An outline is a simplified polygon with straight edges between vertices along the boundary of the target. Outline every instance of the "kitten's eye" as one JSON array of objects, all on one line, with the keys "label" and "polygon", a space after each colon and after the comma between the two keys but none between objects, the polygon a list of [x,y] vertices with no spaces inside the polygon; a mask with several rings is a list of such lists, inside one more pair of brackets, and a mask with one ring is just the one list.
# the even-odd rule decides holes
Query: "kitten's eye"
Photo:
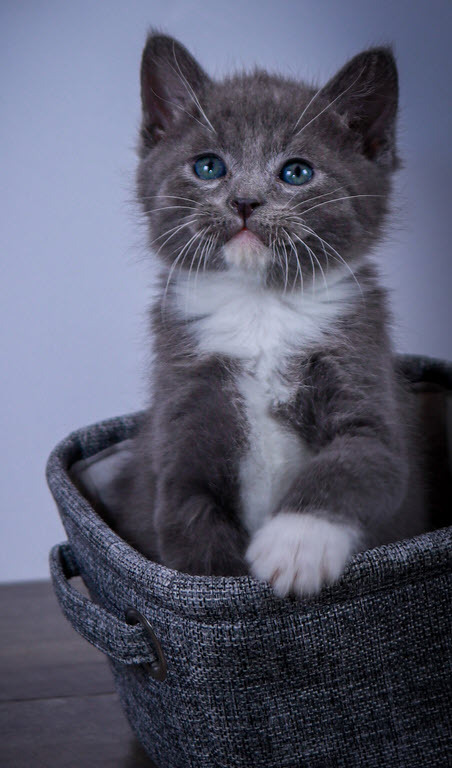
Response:
[{"label": "kitten's eye", "polygon": [[292,160],[284,165],[280,174],[280,178],[287,183],[293,185],[301,185],[311,180],[314,174],[312,167],[309,164],[302,160]]},{"label": "kitten's eye", "polygon": [[214,180],[226,175],[226,167],[223,161],[218,157],[214,155],[207,155],[199,158],[194,165],[194,171],[198,177],[204,180]]}]

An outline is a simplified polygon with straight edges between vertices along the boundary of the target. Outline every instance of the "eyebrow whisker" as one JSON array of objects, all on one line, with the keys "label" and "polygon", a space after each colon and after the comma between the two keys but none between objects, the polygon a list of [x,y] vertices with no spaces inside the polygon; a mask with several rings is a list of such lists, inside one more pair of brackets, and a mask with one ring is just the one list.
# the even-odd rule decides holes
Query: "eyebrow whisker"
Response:
[{"label": "eyebrow whisker", "polygon": [[353,82],[337,96],[325,107],[319,112],[300,129],[294,136],[299,136],[306,128],[326,111],[343,96],[353,87],[360,78],[363,73],[365,68],[363,67]]}]

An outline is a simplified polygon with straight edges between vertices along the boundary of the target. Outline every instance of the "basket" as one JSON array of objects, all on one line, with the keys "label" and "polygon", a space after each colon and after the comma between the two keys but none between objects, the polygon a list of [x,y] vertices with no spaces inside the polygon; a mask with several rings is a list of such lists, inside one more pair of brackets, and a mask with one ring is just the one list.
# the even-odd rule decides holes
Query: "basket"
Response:
[{"label": "basket", "polygon": [[[312,599],[277,598],[269,586],[247,576],[237,578],[189,576],[149,561],[116,535],[74,485],[69,471],[73,463],[133,437],[142,419],[141,413],[113,419],[76,431],[56,447],[49,459],[46,475],[70,542],[53,547],[50,557],[53,585],[64,615],[82,636],[109,657],[121,703],[136,735],[159,768],[383,768],[444,768],[452,762],[451,696],[452,640],[452,527],[443,527],[417,537],[356,554],[339,582]],[[445,413],[445,390],[452,390],[452,365],[409,356],[398,361],[416,388],[427,389]],[[71,587],[70,578],[81,574],[92,599]],[[445,433],[441,457],[445,466]]]}]

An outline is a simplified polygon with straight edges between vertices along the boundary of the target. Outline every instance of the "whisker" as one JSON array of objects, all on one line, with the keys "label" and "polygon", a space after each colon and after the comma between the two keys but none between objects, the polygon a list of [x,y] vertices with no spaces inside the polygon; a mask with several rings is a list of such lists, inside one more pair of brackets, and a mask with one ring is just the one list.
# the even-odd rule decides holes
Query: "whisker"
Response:
[{"label": "whisker", "polygon": [[310,100],[303,110],[301,114],[294,125],[292,130],[294,131],[297,126],[300,122],[305,114],[308,110],[311,105],[325,88],[327,84],[326,82],[324,85],[319,88]]},{"label": "whisker", "polygon": [[345,259],[341,255],[332,245],[322,238],[310,227],[304,224],[300,225],[307,231],[311,233],[314,236],[333,252],[333,253],[329,255],[343,263],[350,273],[357,285],[361,294],[362,299],[364,300],[364,295],[360,284],[355,275],[353,271]]},{"label": "whisker", "polygon": [[[314,250],[310,248],[306,242],[296,234],[294,232],[294,236],[307,250],[312,264],[314,276],[315,274],[315,266],[313,260],[314,258],[320,270],[323,280],[327,296],[327,300],[329,301],[329,289],[325,274],[321,264]],[[315,295],[315,283],[313,278],[313,289]]]},{"label": "whisker", "polygon": [[[188,91],[189,95],[191,95],[194,102],[197,107],[204,118],[209,128],[216,134],[216,131],[204,111],[194,90],[182,72],[177,59],[176,54],[175,48],[175,44],[173,41],[173,54],[179,74]],[[174,72],[174,69],[170,63],[170,65]]]},{"label": "whisker", "polygon": [[329,192],[324,193],[320,195],[311,196],[311,197],[300,201],[294,205],[287,208],[287,205],[280,210],[287,210],[289,211],[294,210],[303,204],[312,202],[314,200],[322,198],[335,193],[344,188],[344,186],[340,186]]},{"label": "whisker", "polygon": [[[196,247],[193,255],[191,261],[188,276],[186,294],[186,307],[188,310],[188,296],[190,289],[190,283],[191,275],[194,263],[200,247],[206,244],[204,243],[202,237]],[[197,265],[199,266],[200,261]]]},{"label": "whisker", "polygon": [[195,242],[197,238],[201,237],[203,232],[202,230],[195,233],[185,244],[180,251],[176,258],[174,259],[169,272],[162,300],[162,313],[163,313],[165,304],[166,302],[167,294],[171,278],[178,263],[183,255],[182,263],[179,265],[182,266],[185,260],[188,250],[187,250],[193,242]]},{"label": "whisker", "polygon": [[204,261],[204,255],[210,244],[213,236],[211,233],[206,239],[206,240],[203,246],[198,262],[195,278],[195,288],[196,290],[199,270],[202,263],[206,263]]},{"label": "whisker", "polygon": [[327,274],[329,271],[329,256],[325,248],[323,241],[321,241],[321,245],[325,259],[326,263],[326,268]]},{"label": "whisker", "polygon": [[142,197],[141,199],[146,200],[148,200],[156,198],[170,198],[182,200],[195,203],[199,202],[191,198],[179,196],[178,195],[162,194],[158,194],[160,195],[150,195]]},{"label": "whisker", "polygon": [[179,109],[190,117],[198,123],[201,127],[206,128],[205,124],[199,120],[192,114],[177,103],[169,100],[161,96],[149,86],[149,88],[154,95],[158,98],[166,103],[170,104],[170,105]]},{"label": "whisker", "polygon": [[362,197],[382,198],[385,195],[373,194],[358,194],[354,195],[350,195],[332,199],[333,200],[327,200],[310,207],[310,208],[301,211],[302,215],[304,215],[314,209],[318,207],[338,201],[345,200]]},{"label": "whisker", "polygon": [[312,257],[313,253],[313,252],[305,242],[300,238],[298,236],[294,235],[301,243],[305,248],[307,250],[311,265],[312,270],[313,282],[313,290],[314,296],[316,292],[315,287],[315,267],[314,262]]},{"label": "whisker", "polygon": [[207,272],[206,271],[208,257],[209,257],[212,250],[212,246],[214,241],[215,241],[215,243],[218,238],[218,233],[215,235],[211,236],[213,239],[211,246],[205,251],[203,258],[203,273]]},{"label": "whisker", "polygon": [[284,281],[284,296],[286,293],[288,284],[289,270],[289,265],[286,247],[284,242],[285,241],[281,240],[281,245],[284,251],[285,266]]},{"label": "whisker", "polygon": [[204,263],[204,257],[206,250],[207,250],[212,238],[212,234],[208,235],[205,241],[199,258],[196,272],[195,277],[195,290],[197,286],[198,274],[202,263],[203,265]]},{"label": "whisker", "polygon": [[277,258],[277,262],[280,267],[284,272],[284,267],[282,257],[279,248],[280,239],[278,235],[278,231],[279,227],[276,224],[275,230],[275,234],[271,244],[272,252]]},{"label": "whisker", "polygon": [[151,246],[156,242],[171,232],[173,233],[169,238],[163,242],[157,252],[157,255],[163,246],[179,231],[193,223],[192,217],[195,215],[191,214],[188,214],[190,217],[190,221],[184,222],[186,223],[179,224],[174,227],[167,230],[149,243],[149,246]]},{"label": "whisker", "polygon": [[[149,243],[149,247],[151,246],[163,237],[167,235],[172,232],[178,231],[182,229],[186,226],[188,226],[193,222],[191,221],[187,222],[183,223],[185,224],[179,224],[167,230],[155,238]],[[163,242],[162,247],[164,244]]]},{"label": "whisker", "polygon": [[306,128],[326,111],[343,96],[353,87],[360,78],[364,71],[364,67],[363,67],[353,82],[336,97],[325,107],[298,131],[295,135],[296,136],[300,135]]},{"label": "whisker", "polygon": [[292,293],[293,293],[297,280],[298,274],[300,274],[300,287],[303,288],[303,277],[297,249],[291,237],[284,227],[282,229],[286,236],[288,240],[290,246],[294,252],[295,256],[296,263],[297,269],[293,283],[292,288]]},{"label": "whisker", "polygon": [[[313,291],[315,295],[315,266],[311,254],[312,252],[305,242],[294,233],[294,237],[299,240],[303,246],[304,246],[308,253],[310,259],[312,271],[313,279]],[[300,266],[300,271],[301,269],[301,264]],[[296,252],[296,249],[294,245],[295,250]]]},{"label": "whisker", "polygon": [[219,235],[218,231],[217,233],[214,237],[212,245],[209,250],[208,254],[206,256],[204,267],[204,271],[207,263],[207,258],[211,259],[210,258],[212,253],[215,249],[217,246]]},{"label": "whisker", "polygon": [[327,295],[327,299],[329,302],[329,289],[325,274],[319,259],[318,258],[314,250],[310,249],[312,253],[312,255],[316,262],[321,272],[322,277]]},{"label": "whisker", "polygon": [[[328,294],[328,287],[324,271],[320,262],[314,250],[309,247],[306,242],[295,233],[292,235],[301,242],[304,247],[308,250],[308,254],[310,258],[313,271],[313,290],[315,294],[315,267],[312,260],[312,256],[314,258],[321,272],[326,290]],[[304,223],[301,217],[297,216],[293,216],[289,218],[300,226],[305,228]],[[327,261],[329,261],[324,247],[322,243],[322,247]],[[286,233],[290,240],[290,237],[286,231]]]},{"label": "whisker", "polygon": [[147,213],[151,213],[150,214],[161,211],[166,210],[181,209],[185,209],[198,211],[199,209],[198,207],[185,205],[181,205],[177,205],[165,206],[157,208],[147,211]]}]

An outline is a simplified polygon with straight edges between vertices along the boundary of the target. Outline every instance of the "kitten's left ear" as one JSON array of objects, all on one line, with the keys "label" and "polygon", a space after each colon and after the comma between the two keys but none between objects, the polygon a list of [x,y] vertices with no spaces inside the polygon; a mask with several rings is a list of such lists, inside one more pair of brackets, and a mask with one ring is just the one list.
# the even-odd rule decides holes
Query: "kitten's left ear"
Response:
[{"label": "kitten's left ear", "polygon": [[327,84],[323,90],[330,101],[336,100],[334,108],[345,117],[352,132],[359,138],[361,152],[371,160],[394,169],[398,167],[395,142],[395,128],[398,100],[398,76],[394,57],[390,47],[379,47],[362,52],[350,60]]},{"label": "kitten's left ear", "polygon": [[150,148],[163,138],[184,114],[190,114],[202,123],[208,120],[202,110],[199,98],[204,88],[210,81],[200,66],[183,45],[169,36],[151,32],[148,38],[143,52],[141,66],[141,94],[143,118],[141,132],[142,146],[145,150]]}]

